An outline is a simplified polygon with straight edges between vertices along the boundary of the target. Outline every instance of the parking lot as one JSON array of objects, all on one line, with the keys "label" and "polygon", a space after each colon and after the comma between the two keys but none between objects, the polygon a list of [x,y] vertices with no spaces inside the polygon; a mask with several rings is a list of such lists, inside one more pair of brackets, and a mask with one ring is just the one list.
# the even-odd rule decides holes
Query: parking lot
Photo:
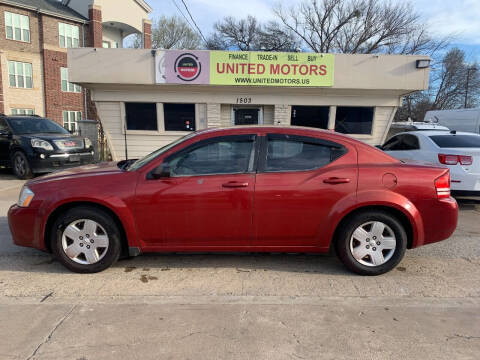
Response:
[{"label": "parking lot", "polygon": [[396,270],[378,277],[360,277],[347,272],[335,256],[291,254],[167,254],[147,255],[119,262],[113,267],[99,274],[81,275],[68,272],[47,254],[14,246],[11,242],[6,215],[9,206],[15,202],[22,183],[3,172],[0,176],[0,324],[0,359],[215,359],[398,359],[413,358],[434,359],[478,359],[480,346],[480,204],[474,200],[462,200],[459,225],[454,235],[446,241],[409,251]]}]

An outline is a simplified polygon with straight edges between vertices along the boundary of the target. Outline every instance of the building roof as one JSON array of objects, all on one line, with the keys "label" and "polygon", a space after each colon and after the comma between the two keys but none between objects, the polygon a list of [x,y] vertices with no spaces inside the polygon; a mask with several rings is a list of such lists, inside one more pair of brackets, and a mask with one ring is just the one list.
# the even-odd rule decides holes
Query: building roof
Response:
[{"label": "building roof", "polygon": [[67,6],[63,5],[61,1],[55,0],[0,0],[0,2],[26,8],[33,10],[33,9],[38,10],[37,9],[46,14],[54,15],[74,20],[78,20],[84,22],[88,20],[83,16]]}]

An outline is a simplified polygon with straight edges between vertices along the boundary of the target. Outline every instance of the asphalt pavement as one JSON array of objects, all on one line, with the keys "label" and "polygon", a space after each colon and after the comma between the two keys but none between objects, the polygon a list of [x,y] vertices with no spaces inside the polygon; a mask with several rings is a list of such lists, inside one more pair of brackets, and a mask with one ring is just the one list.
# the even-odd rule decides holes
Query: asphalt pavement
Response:
[{"label": "asphalt pavement", "polygon": [[0,359],[282,359],[479,359],[480,348],[480,203],[474,200],[462,201],[459,225],[454,235],[446,241],[407,251],[406,257],[392,272],[376,277],[363,277],[348,273],[335,257],[327,255],[279,254],[154,254],[120,261],[113,267],[99,274],[82,275],[69,272],[47,254],[12,245],[6,217],[7,208],[15,202],[22,184],[6,173],[0,173],[0,325]]}]

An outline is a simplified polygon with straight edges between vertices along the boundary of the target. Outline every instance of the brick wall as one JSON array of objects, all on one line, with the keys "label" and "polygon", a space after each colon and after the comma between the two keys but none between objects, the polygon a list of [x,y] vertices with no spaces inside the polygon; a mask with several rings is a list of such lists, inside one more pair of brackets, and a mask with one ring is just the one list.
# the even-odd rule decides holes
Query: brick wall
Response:
[{"label": "brick wall", "polygon": [[101,9],[94,5],[89,7],[89,21],[90,19],[89,28],[89,42],[88,46],[98,48],[102,48],[103,31],[102,24],[102,16]]},{"label": "brick wall", "polygon": [[152,47],[152,26],[150,21],[148,20],[143,20],[143,44],[145,49],[151,49]]},{"label": "brick wall", "polygon": [[[0,4],[0,49],[3,51],[8,50],[22,52],[31,52],[40,53],[41,49],[39,37],[39,17],[35,12],[11,6]],[[5,16],[5,11],[23,15],[29,16],[30,28],[30,42],[25,42],[6,39]]]},{"label": "brick wall", "polygon": [[43,29],[43,42],[44,46],[50,49],[54,48],[63,49],[62,52],[67,50],[63,48],[60,48],[59,31],[59,23],[63,23],[78,26],[79,28],[79,42],[81,47],[84,46],[83,41],[84,36],[83,32],[87,30],[83,28],[83,23],[75,22],[59,18],[51,17],[53,16],[42,15],[41,22]]},{"label": "brick wall", "polygon": [[61,89],[61,67],[67,67],[67,54],[64,52],[44,49],[44,71],[46,107],[46,116],[55,121],[63,125],[63,110],[78,111],[82,111],[82,117],[85,117],[84,101],[84,97],[83,93],[77,93],[63,92]]}]

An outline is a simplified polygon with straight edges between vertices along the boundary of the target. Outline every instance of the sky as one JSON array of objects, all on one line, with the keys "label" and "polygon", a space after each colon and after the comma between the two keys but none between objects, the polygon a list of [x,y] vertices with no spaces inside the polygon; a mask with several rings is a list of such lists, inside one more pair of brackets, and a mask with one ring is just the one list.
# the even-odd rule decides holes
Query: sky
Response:
[{"label": "sky", "polygon": [[[438,34],[442,36],[452,34],[456,35],[451,46],[458,46],[466,52],[468,62],[480,61],[480,0],[415,0],[412,4],[422,17],[422,21],[426,23],[431,30],[432,34]],[[250,14],[263,21],[274,19],[271,8],[279,2],[275,0],[183,0],[187,5],[194,19],[206,37],[211,33],[214,23],[226,16],[245,17]],[[152,17],[156,18],[162,15],[177,15],[182,16],[176,6],[188,17],[186,10],[181,0],[146,0],[154,10]],[[288,6],[302,0],[280,0],[281,3]]]}]

